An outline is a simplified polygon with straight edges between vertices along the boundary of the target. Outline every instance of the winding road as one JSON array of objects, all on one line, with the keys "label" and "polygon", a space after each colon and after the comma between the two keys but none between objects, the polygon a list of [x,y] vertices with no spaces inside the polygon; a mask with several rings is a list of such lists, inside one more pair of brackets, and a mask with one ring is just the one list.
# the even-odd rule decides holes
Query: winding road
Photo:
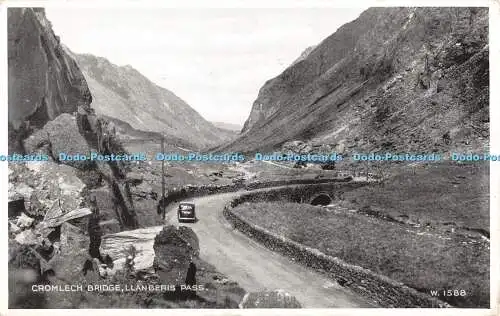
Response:
[{"label": "winding road", "polygon": [[[177,223],[176,204],[168,207],[165,224],[190,226],[198,236],[200,244],[200,257],[243,288],[248,292],[267,290],[283,289],[296,297],[303,307],[310,308],[324,308],[339,307],[344,308],[367,307],[376,307],[364,298],[342,287],[334,281],[323,275],[294,262],[289,258],[270,250],[233,228],[223,215],[224,206],[232,199],[238,196],[242,192],[233,192],[194,198],[198,220],[196,223]],[[114,258],[121,258],[114,262],[119,265],[124,263],[124,249],[132,245],[141,253],[136,259],[136,268],[147,268],[152,266],[154,257],[153,245],[155,236],[161,231],[162,226],[154,226],[104,236],[100,250]]]},{"label": "winding road", "polygon": [[235,192],[194,198],[197,214],[199,221],[195,223],[181,224],[177,223],[177,216],[175,211],[168,212],[166,219],[167,224],[190,226],[199,237],[200,245],[200,257],[217,268],[218,271],[228,276],[231,280],[235,281],[248,292],[266,290],[283,289],[296,297],[304,308],[318,308],[341,307],[345,308],[362,307],[374,307],[371,303],[358,295],[340,286],[336,282],[297,263],[282,255],[275,253],[236,230],[225,219],[222,213],[226,203],[242,193]]}]

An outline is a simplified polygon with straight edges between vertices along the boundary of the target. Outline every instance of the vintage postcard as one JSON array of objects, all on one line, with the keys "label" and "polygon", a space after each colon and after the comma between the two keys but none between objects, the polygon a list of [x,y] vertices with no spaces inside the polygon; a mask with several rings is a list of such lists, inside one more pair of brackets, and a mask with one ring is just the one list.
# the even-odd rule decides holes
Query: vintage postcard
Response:
[{"label": "vintage postcard", "polygon": [[344,315],[395,313],[457,315],[495,315],[498,311],[498,185],[500,161],[498,113],[490,104],[500,101],[492,86],[498,83],[498,1],[451,2],[295,1],[192,1],[8,1],[1,4],[2,34],[2,101],[5,119],[0,166],[5,183],[1,198],[7,209],[2,214],[4,265],[2,315],[53,313],[99,309],[96,313],[142,313],[147,308],[159,313],[210,315]]}]

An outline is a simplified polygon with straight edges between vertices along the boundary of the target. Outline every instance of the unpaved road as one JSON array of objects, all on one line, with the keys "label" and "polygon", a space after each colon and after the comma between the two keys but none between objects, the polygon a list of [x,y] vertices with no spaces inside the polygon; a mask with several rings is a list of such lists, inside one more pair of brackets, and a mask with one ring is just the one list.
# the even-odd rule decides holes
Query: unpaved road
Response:
[{"label": "unpaved road", "polygon": [[168,212],[166,219],[167,224],[190,226],[198,236],[200,243],[200,257],[214,266],[219,271],[235,281],[248,292],[263,290],[284,289],[297,298],[303,307],[312,308],[318,308],[341,307],[345,308],[360,307],[376,307],[362,297],[342,287],[326,277],[294,262],[284,256],[273,252],[234,229],[225,219],[222,213],[225,204],[241,193],[235,192],[195,198],[197,216],[199,221],[195,223],[178,223],[175,211]]}]

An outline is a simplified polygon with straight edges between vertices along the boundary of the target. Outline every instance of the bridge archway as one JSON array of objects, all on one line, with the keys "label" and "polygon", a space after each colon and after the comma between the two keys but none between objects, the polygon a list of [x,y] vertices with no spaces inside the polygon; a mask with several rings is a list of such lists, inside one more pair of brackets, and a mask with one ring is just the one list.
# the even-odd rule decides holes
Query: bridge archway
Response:
[{"label": "bridge archway", "polygon": [[318,205],[325,206],[331,204],[333,201],[333,199],[329,194],[325,193],[319,193],[311,198],[310,203],[312,205]]}]

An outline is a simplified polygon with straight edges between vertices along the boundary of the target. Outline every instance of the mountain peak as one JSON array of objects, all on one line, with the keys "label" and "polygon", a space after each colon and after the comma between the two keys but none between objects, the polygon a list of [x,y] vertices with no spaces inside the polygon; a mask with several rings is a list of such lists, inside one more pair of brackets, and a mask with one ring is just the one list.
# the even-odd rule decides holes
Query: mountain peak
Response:
[{"label": "mountain peak", "polygon": [[94,97],[93,107],[98,114],[114,118],[129,124],[134,129],[149,132],[155,132],[183,140],[196,148],[212,146],[219,144],[228,138],[226,134],[221,132],[186,103],[172,92],[155,84],[130,65],[117,66],[105,58],[87,54],[77,54],[77,62],[89,84],[90,91]]}]

